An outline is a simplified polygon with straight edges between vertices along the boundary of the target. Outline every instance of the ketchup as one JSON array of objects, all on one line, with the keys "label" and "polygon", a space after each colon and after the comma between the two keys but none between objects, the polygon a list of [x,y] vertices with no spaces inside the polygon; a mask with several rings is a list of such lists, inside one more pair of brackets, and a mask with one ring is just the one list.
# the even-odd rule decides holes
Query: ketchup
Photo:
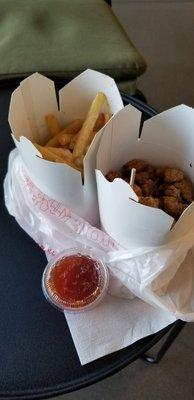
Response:
[{"label": "ketchup", "polygon": [[55,265],[55,267],[51,270],[49,280],[49,285],[53,293],[64,302],[71,307],[76,307],[83,306],[95,300],[98,296],[101,290],[101,278],[98,263],[90,257],[82,254],[78,254],[72,255],[67,256],[59,260]]}]

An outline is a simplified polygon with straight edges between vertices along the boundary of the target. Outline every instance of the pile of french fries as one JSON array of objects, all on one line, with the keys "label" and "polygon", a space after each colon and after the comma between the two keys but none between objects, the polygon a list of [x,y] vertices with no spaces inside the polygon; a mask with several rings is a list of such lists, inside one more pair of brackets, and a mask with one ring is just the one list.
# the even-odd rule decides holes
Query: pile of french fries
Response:
[{"label": "pile of french fries", "polygon": [[76,119],[64,128],[62,129],[56,117],[51,114],[45,116],[46,123],[51,136],[49,140],[44,146],[34,143],[34,144],[41,154],[44,159],[54,162],[64,163],[78,170],[83,174],[83,159],[96,133],[105,125],[110,118],[110,112],[107,99],[104,93],[99,92],[94,99],[88,112],[85,120],[80,119]]}]

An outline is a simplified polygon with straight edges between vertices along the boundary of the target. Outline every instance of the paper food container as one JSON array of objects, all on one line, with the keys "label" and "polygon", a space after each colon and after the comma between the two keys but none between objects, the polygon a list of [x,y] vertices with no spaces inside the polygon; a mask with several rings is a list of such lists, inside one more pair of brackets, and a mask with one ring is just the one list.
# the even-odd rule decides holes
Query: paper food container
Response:
[{"label": "paper food container", "polygon": [[91,145],[84,160],[84,185],[82,182],[81,173],[67,165],[63,164],[50,162],[43,159],[41,155],[31,141],[43,144],[48,140],[50,136],[45,121],[45,114],[54,114],[64,126],[77,118],[85,118],[92,101],[99,91],[104,92],[108,100],[111,114],[114,114],[124,107],[117,87],[113,79],[101,73],[89,69],[82,73],[60,90],[59,95],[59,110],[58,107],[54,82],[38,73],[33,74],[21,82],[19,87],[12,93],[9,112],[9,121],[12,132],[13,139],[33,181],[43,193],[68,206],[77,214],[89,221],[90,223],[95,224],[99,218],[97,202],[97,198],[95,177],[96,153],[102,130],[98,132]]},{"label": "paper food container", "polygon": [[[184,105],[178,106],[161,113],[144,122],[140,140],[139,136],[141,116],[141,112],[129,105],[124,108],[113,117],[106,126],[103,132],[97,154],[97,165],[96,176],[100,215],[102,228],[114,239],[121,245],[127,248],[138,246],[151,246],[160,245],[166,241],[169,236],[168,234],[174,221],[173,218],[162,210],[145,206],[138,203],[138,198],[129,184],[120,178],[116,179],[112,182],[106,180],[105,175],[111,170],[119,170],[123,164],[135,158],[144,159],[154,166],[165,166],[181,168],[194,185],[194,110]],[[188,214],[194,217],[194,203],[192,203],[184,212],[175,225],[171,232],[175,231],[179,226],[179,231],[184,228],[184,223],[187,219]]]}]

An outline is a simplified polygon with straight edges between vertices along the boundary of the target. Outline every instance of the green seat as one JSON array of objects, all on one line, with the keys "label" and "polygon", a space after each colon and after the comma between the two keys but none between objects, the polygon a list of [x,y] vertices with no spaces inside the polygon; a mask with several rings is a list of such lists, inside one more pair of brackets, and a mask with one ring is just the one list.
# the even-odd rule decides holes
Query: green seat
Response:
[{"label": "green seat", "polygon": [[24,76],[36,71],[55,77],[62,77],[68,80],[89,67],[104,72],[119,81],[129,81],[134,86],[135,79],[145,71],[146,65],[144,60],[127,36],[111,9],[103,0],[0,0],[0,80],[11,77]]}]

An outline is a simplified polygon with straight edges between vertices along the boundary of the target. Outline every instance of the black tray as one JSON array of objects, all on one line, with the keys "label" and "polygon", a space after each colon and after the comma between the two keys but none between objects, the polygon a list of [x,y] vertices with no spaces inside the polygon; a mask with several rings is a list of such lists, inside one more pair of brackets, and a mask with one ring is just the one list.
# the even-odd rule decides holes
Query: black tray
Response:
[{"label": "black tray", "polygon": [[[10,134],[7,118],[10,96],[16,83],[12,82],[0,87],[0,158],[1,162],[0,177],[1,181],[0,240],[1,259],[0,268],[0,399],[40,399],[69,392],[83,387],[98,381],[116,372],[137,358],[151,347],[169,330],[170,326],[155,335],[147,337],[124,349],[86,365],[81,366],[64,316],[49,305],[42,295],[41,286],[41,276],[46,263],[46,259],[44,253],[34,242],[18,225],[14,219],[8,213],[4,206],[3,189],[3,180],[6,174],[9,151],[14,147]],[[136,99],[122,93],[124,104],[130,103],[143,112],[143,117],[148,118],[156,114],[155,110]]]}]

